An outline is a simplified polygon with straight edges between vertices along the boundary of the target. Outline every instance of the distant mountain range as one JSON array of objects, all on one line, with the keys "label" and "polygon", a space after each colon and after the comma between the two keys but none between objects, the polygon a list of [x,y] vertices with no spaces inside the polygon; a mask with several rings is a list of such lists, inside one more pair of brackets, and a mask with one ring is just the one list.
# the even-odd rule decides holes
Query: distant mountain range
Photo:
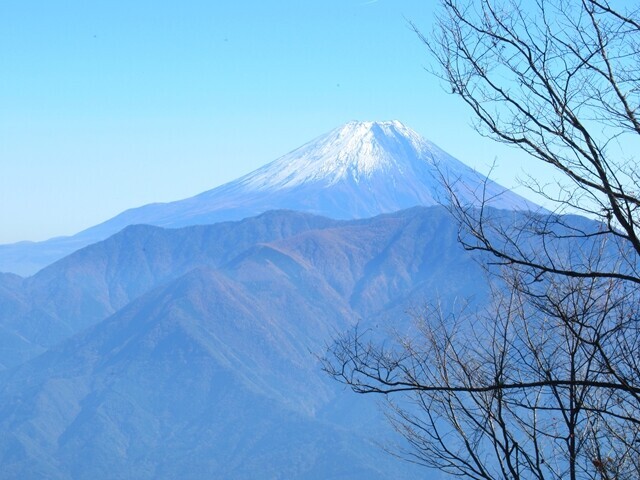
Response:
[{"label": "distant mountain range", "polygon": [[61,237],[42,242],[23,242],[0,246],[0,271],[28,275],[85,246],[107,238],[129,225],[144,224],[166,227],[178,227],[241,219],[275,209],[286,209],[306,212],[338,219],[366,218],[415,206],[431,206],[448,199],[441,180],[445,178],[465,202],[477,205],[479,197],[485,197],[493,207],[517,210],[533,207],[530,203],[479,174],[399,122],[351,122],[315,139],[309,143],[241,178],[188,199],[162,204],[158,203],[128,210],[113,218],[70,237]]},{"label": "distant mountain range", "polygon": [[2,332],[0,391],[0,478],[226,478],[388,479],[415,478],[415,468],[381,454],[372,441],[388,435],[370,403],[360,404],[361,398],[343,391],[324,376],[314,357],[335,334],[359,322],[366,328],[403,330],[407,324],[406,310],[437,298],[446,303],[461,297],[484,295],[482,270],[456,242],[457,227],[443,207],[416,208],[364,220],[338,221],[296,212],[276,211],[242,221],[172,229],[135,225],[104,241],[84,248],[25,280],[13,275],[0,276],[0,325]]}]

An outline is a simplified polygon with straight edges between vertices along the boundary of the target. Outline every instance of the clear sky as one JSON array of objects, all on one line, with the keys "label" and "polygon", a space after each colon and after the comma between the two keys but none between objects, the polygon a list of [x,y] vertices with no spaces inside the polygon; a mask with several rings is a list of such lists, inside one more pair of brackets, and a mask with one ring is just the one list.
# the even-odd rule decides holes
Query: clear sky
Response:
[{"label": "clear sky", "polygon": [[42,239],[74,233],[105,220],[123,210],[151,202],[175,200],[197,194],[245,174],[329,130],[351,120],[383,120],[398,119],[461,160],[486,173],[494,159],[498,164],[494,178],[511,188],[521,168],[517,153],[482,138],[472,130],[470,112],[424,69],[430,61],[425,47],[407,25],[410,19],[428,33],[431,29],[436,1],[412,0],[181,0],[1,0],[0,9],[0,243]]}]

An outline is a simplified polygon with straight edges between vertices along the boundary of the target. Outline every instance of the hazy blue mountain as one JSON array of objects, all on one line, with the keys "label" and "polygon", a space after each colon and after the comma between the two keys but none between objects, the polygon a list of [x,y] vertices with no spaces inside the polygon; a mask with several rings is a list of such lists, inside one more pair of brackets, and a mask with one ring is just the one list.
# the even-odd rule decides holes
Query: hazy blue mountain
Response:
[{"label": "hazy blue mountain", "polygon": [[10,274],[0,274],[0,370],[23,362],[34,355],[44,350],[32,343],[35,332],[31,331],[26,338],[21,334],[21,322],[28,322],[30,307],[23,289],[24,280],[16,275]]},{"label": "hazy blue mountain", "polygon": [[488,180],[399,122],[387,122],[351,122],[317,138],[303,146],[241,178],[188,199],[162,204],[158,203],[128,210],[105,222],[70,237],[55,238],[44,242],[23,242],[0,246],[0,270],[28,275],[84,246],[105,239],[129,225],[146,224],[167,227],[177,227],[240,219],[275,209],[287,209],[307,212],[338,219],[366,218],[415,206],[430,206],[447,199],[441,181],[445,177],[465,202],[478,203],[478,196],[485,196],[495,208],[526,209],[532,205],[519,196]]},{"label": "hazy blue mountain", "polygon": [[141,294],[196,267],[220,265],[256,243],[273,241],[312,228],[321,228],[336,222],[325,218],[292,212],[268,212],[259,217],[237,222],[220,223],[214,226],[197,226],[176,230],[170,230],[148,226],[132,226],[104,241],[80,250],[42,270],[26,280],[10,274],[0,274],[0,331],[6,332],[0,339],[0,367],[15,365],[113,313]]},{"label": "hazy blue mountain", "polygon": [[[376,461],[376,450],[357,432],[317,413],[336,393],[310,359],[308,347],[315,344],[340,315],[339,308],[315,303],[310,292],[301,292],[286,278],[274,285],[288,302],[276,305],[267,298],[261,303],[245,287],[210,269],[198,269],[144,296],[106,320],[2,378],[0,393],[0,460],[3,466],[0,478],[387,478],[393,472],[390,460]],[[303,319],[286,312],[305,307],[311,310]],[[406,470],[401,466],[397,478],[406,478]],[[265,275],[272,268],[265,264]],[[264,316],[266,309],[274,316]]]},{"label": "hazy blue mountain", "polygon": [[[314,356],[334,334],[358,322],[371,326],[405,328],[404,310],[440,295],[445,300],[473,293],[482,294],[480,269],[455,241],[458,228],[442,207],[412,209],[365,220],[339,221],[293,212],[271,212],[239,222],[173,229],[133,225],[105,241],[82,249],[28,279],[5,275],[0,278],[0,299],[14,301],[21,320],[0,313],[0,325],[21,326],[20,338],[32,347],[0,375],[0,478],[258,478],[361,479],[416,478],[413,468],[384,455],[370,440],[386,434],[360,397],[345,392],[322,374]],[[48,340],[40,332],[53,331]]]},{"label": "hazy blue mountain", "polygon": [[[401,308],[414,296],[420,301],[425,292],[444,295],[471,294],[474,285],[469,273],[471,261],[457,245],[455,226],[442,207],[416,209],[366,220],[338,221],[296,212],[271,212],[238,222],[170,229],[147,226],[131,226],[108,239],[80,250],[44,269],[28,279],[5,275],[13,280],[6,294],[0,287],[0,303],[5,297],[12,307],[0,309],[0,328],[13,334],[6,336],[6,348],[0,351],[0,365],[13,366],[114,313],[139,296],[194,269],[203,267],[222,268],[259,287],[254,262],[286,262],[293,268],[300,262],[315,275],[309,289],[324,281],[359,317],[378,314],[397,305]],[[269,277],[264,280],[265,295],[274,296],[273,279]],[[455,269],[460,275],[450,276]]]}]

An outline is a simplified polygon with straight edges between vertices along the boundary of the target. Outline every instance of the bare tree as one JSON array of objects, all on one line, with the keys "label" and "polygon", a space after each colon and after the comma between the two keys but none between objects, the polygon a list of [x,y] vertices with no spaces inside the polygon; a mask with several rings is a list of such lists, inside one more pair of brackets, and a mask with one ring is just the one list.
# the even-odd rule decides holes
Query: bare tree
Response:
[{"label": "bare tree", "polygon": [[[550,259],[519,250],[511,230],[492,240],[477,212],[458,205],[458,216],[476,242],[466,246],[490,251],[506,262],[535,268],[537,272],[547,272],[576,276],[614,276],[638,283],[637,257],[640,253],[638,232],[640,185],[636,159],[632,156],[640,145],[640,16],[639,10],[614,10],[606,0],[536,0],[523,6],[520,2],[485,0],[466,2],[442,0],[444,11],[439,20],[439,27],[433,37],[427,38],[419,33],[437,61],[440,75],[450,86],[452,92],[464,100],[475,114],[477,130],[493,139],[522,149],[534,159],[552,165],[560,175],[556,187],[538,184],[534,175],[529,178],[528,185],[546,198],[559,212],[581,212],[600,221],[598,230],[589,234],[610,236],[618,242],[619,261],[628,261],[620,271],[591,271],[576,265],[563,269],[554,265]],[[516,225],[517,230],[546,239],[546,226],[533,222],[527,225]],[[571,236],[585,236],[587,232],[578,231]],[[498,239],[506,244],[495,245]]]},{"label": "bare tree", "polygon": [[[479,133],[524,150],[535,160],[552,165],[559,172],[557,185],[542,185],[531,175],[526,185],[545,197],[555,211],[510,214],[489,208],[486,203],[479,208],[463,204],[450,184],[451,211],[460,224],[460,240],[466,249],[482,252],[495,281],[492,306],[483,311],[448,313],[430,307],[416,317],[417,332],[382,346],[357,330],[338,339],[327,354],[325,370],[360,393],[378,393],[388,395],[390,420],[409,443],[401,453],[406,458],[453,474],[478,479],[640,479],[640,179],[634,154],[640,143],[640,5],[626,6],[604,0],[467,1],[441,0],[442,11],[435,34],[427,36],[416,30],[436,60],[438,74],[473,111]],[[569,215],[568,211],[586,214],[589,220]]]},{"label": "bare tree", "polygon": [[367,332],[354,331],[335,341],[324,364],[328,372],[360,393],[379,393],[389,395],[389,417],[398,432],[407,439],[409,447],[397,453],[410,460],[454,474],[481,479],[566,479],[640,479],[640,358],[638,344],[640,332],[637,310],[639,298],[620,291],[619,279],[564,279],[560,282],[540,282],[534,294],[532,287],[522,290],[519,272],[502,273],[511,288],[495,287],[492,306],[483,312],[445,313],[430,307],[415,317],[418,330],[384,346],[368,339]]}]

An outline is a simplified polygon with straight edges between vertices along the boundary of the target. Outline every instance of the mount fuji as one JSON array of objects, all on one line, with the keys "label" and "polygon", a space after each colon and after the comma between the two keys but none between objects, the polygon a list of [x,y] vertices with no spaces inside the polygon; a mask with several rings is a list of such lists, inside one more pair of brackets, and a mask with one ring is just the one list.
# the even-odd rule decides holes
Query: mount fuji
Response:
[{"label": "mount fuji", "polygon": [[104,239],[132,224],[146,224],[164,227],[178,227],[241,219],[275,209],[297,210],[337,219],[366,218],[415,206],[429,206],[446,201],[447,193],[442,181],[446,182],[465,203],[476,204],[482,196],[494,207],[512,210],[529,210],[532,204],[516,194],[495,183],[451,156],[398,121],[382,122],[350,122],[323,135],[270,163],[236,180],[190,198],[168,203],[156,203],[128,210],[107,221],[69,237],[60,237],[37,243],[25,242],[0,246],[0,271],[28,275],[80,248]]}]

